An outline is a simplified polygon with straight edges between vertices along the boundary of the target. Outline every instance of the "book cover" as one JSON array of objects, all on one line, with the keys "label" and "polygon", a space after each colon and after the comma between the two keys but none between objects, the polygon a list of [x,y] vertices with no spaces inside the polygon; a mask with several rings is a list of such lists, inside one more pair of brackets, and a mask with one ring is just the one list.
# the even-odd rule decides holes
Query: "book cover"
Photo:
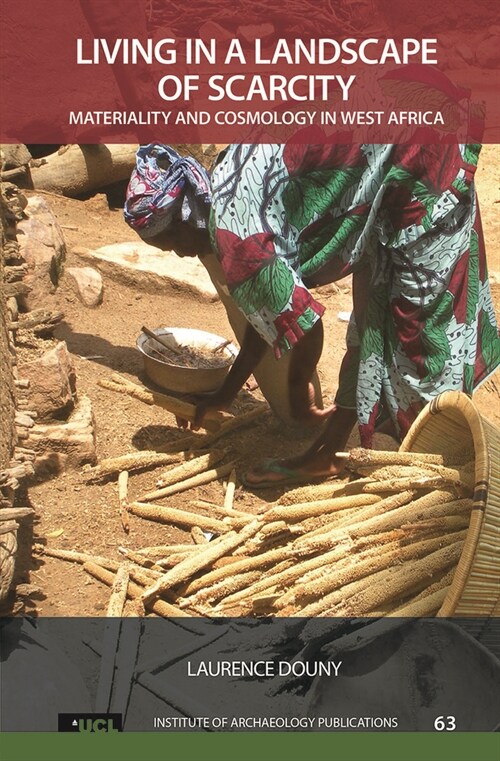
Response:
[{"label": "book cover", "polygon": [[362,0],[185,4],[160,0],[1,0],[2,301],[1,622],[2,672],[0,723],[5,761],[52,758],[285,759],[495,759],[499,726],[498,381],[500,87],[500,15],[497,2]]}]

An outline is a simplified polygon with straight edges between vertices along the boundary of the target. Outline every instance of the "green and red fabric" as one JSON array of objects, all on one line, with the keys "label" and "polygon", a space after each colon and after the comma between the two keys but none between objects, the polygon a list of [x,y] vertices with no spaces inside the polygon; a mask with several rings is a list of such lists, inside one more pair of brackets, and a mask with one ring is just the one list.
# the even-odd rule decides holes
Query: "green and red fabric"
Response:
[{"label": "green and red fabric", "polygon": [[473,180],[480,149],[479,144],[461,145],[445,139],[426,144],[368,145],[351,144],[346,134],[341,143],[306,145],[297,141],[282,145],[232,145],[212,175],[212,225],[214,241],[232,298],[259,334],[273,347],[277,358],[289,350],[325,311],[309,289],[353,275],[353,313],[347,336],[348,349],[340,373],[336,404],[356,409],[363,443],[369,447],[377,419],[383,410],[390,414],[402,438],[424,404],[441,391],[455,389],[470,393],[500,364],[500,342],[488,283],[484,245]]}]

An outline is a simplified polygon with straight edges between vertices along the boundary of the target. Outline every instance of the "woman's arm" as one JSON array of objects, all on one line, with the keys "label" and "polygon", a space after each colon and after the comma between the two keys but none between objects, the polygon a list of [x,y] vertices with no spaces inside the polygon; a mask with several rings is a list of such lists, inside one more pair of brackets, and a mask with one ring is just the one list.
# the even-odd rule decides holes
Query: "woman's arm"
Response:
[{"label": "woman's arm", "polygon": [[257,365],[263,357],[267,344],[249,323],[246,328],[242,344],[237,357],[223,383],[216,391],[205,394],[199,399],[194,424],[195,428],[200,425],[206,412],[210,409],[223,409],[229,406],[250,376]]},{"label": "woman's arm", "polygon": [[[305,425],[317,425],[330,415],[333,408],[320,409],[316,406],[314,389],[311,380],[323,348],[323,323],[319,319],[310,330],[306,332],[292,349],[288,379],[288,390],[292,417]],[[200,425],[208,409],[223,409],[229,406],[264,355],[267,344],[249,323],[248,323],[240,351],[222,386],[214,392],[210,392],[199,398],[194,424],[195,429]]]}]

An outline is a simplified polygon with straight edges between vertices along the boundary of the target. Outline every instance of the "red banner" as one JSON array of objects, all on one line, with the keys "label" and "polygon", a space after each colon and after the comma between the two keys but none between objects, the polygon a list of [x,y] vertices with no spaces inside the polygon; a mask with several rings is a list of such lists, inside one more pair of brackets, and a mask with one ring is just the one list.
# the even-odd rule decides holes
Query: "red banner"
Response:
[{"label": "red banner", "polygon": [[186,3],[143,0],[0,0],[1,15],[2,85],[0,95],[2,142],[40,143],[163,142],[178,143],[281,142],[291,138],[307,143],[332,142],[500,142],[500,6],[497,0],[441,0],[440,4],[405,0],[368,0],[332,2],[307,0],[291,3],[196,2]]}]

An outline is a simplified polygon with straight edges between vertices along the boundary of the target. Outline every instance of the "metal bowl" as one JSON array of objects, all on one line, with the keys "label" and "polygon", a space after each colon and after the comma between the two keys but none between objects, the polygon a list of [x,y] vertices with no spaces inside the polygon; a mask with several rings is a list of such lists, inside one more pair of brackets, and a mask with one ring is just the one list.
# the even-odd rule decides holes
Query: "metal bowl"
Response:
[{"label": "metal bowl", "polygon": [[[199,393],[216,390],[222,384],[232,365],[238,353],[237,347],[231,342],[217,353],[227,360],[227,364],[219,367],[204,367],[196,368],[177,365],[155,355],[152,351],[156,342],[141,332],[137,340],[137,347],[143,356],[144,368],[147,376],[155,383],[166,390],[184,393]],[[197,329],[162,327],[152,331],[175,347],[183,347],[214,350],[227,340],[223,337]]]}]

